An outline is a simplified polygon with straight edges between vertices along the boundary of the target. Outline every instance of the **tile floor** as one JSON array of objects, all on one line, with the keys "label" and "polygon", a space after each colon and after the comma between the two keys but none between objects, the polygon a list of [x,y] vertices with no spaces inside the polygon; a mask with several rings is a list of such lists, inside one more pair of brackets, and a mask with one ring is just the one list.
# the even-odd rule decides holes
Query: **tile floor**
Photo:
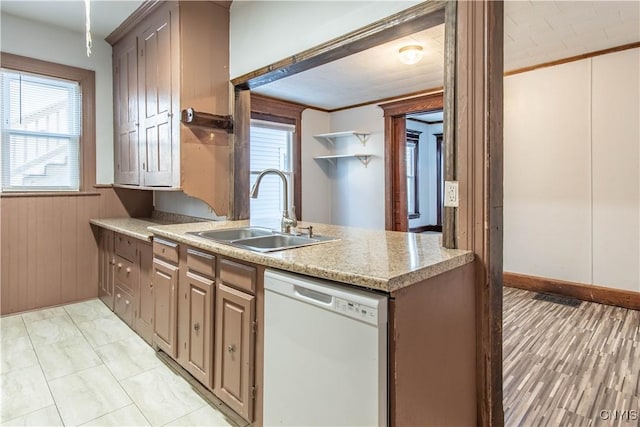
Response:
[{"label": "tile floor", "polygon": [[0,318],[1,337],[0,354],[0,421],[2,426],[164,426],[232,426],[231,422],[221,413],[208,404],[187,382],[160,361],[151,347],[121,321],[98,299],[85,302]]}]

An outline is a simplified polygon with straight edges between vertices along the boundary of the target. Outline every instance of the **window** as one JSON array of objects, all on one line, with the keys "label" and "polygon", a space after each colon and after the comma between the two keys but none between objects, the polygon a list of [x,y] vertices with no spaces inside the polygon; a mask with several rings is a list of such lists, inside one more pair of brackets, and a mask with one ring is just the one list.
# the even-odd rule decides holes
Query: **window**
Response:
[{"label": "window", "polygon": [[406,143],[406,161],[407,183],[407,210],[409,219],[420,218],[419,207],[419,196],[418,181],[419,169],[418,165],[419,161],[419,156],[418,145],[420,132],[407,130]]},{"label": "window", "polygon": [[82,123],[82,96],[79,82],[7,69],[1,69],[0,74],[0,82],[2,86],[2,191],[78,191],[80,187],[80,143]]},{"label": "window", "polygon": [[[270,168],[278,169],[284,172],[288,181],[290,206],[293,202],[293,193],[294,185],[293,178],[292,143],[295,126],[291,125],[252,119],[250,130],[250,185],[253,186],[259,173],[265,169]],[[255,219],[271,219],[280,218],[283,210],[292,208],[282,206],[283,194],[282,183],[280,177],[273,175],[267,175],[262,179],[258,198],[250,199],[250,218]]]}]

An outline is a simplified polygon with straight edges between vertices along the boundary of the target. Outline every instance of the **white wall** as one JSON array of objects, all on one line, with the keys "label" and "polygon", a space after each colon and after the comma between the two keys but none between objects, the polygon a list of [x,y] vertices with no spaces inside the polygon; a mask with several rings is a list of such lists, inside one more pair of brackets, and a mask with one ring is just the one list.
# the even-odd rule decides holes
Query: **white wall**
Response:
[{"label": "white wall", "polygon": [[113,183],[113,120],[112,69],[111,46],[103,40],[94,37],[91,58],[86,57],[85,38],[84,34],[2,13],[1,17],[0,42],[1,51],[5,52],[87,69],[95,71],[96,95],[96,183],[101,184],[108,184]]},{"label": "white wall", "polygon": [[419,205],[420,218],[409,219],[409,228],[418,227],[428,225],[435,225],[437,222],[437,150],[435,134],[443,132],[443,124],[438,124],[428,125],[423,123],[407,120],[406,124],[407,128],[412,130],[421,131],[419,142]]},{"label": "white wall", "polygon": [[313,135],[326,133],[330,132],[330,113],[307,109],[302,112],[301,130],[302,134],[301,139],[302,199],[302,220],[330,224],[332,220],[332,188],[330,179],[332,166],[328,161],[314,160],[314,157],[330,154],[330,147],[315,139]]},{"label": "white wall", "polygon": [[231,6],[230,15],[230,76],[234,78],[323,43],[417,4],[422,1],[397,1],[234,1]]},{"label": "white wall", "polygon": [[629,290],[640,291],[640,163],[639,148],[640,90],[639,79],[640,49],[635,49],[505,77],[504,153],[504,271],[514,272]]},{"label": "white wall", "polygon": [[377,229],[384,229],[385,225],[384,139],[384,125],[383,110],[375,105],[370,105],[352,109],[331,113],[330,121],[331,125],[331,132],[340,132],[357,130],[371,133],[364,147],[356,137],[340,138],[336,144],[334,150],[336,154],[364,153],[374,155],[366,168],[357,158],[338,159],[332,173],[332,224]]}]

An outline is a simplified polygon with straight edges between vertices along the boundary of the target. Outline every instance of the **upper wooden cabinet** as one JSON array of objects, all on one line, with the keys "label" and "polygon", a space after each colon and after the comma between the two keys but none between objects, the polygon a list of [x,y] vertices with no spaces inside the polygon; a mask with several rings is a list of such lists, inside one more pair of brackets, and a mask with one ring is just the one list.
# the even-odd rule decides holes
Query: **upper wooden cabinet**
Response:
[{"label": "upper wooden cabinet", "polygon": [[180,114],[183,109],[192,108],[197,111],[224,116],[229,115],[229,8],[216,2],[202,1],[167,1],[149,7],[145,6],[146,16],[132,15],[133,22],[122,26],[126,31],[118,35],[118,29],[106,39],[113,45],[114,87],[114,131],[115,184],[150,189],[180,189],[187,194],[205,201],[220,215],[227,215],[229,208],[229,137],[225,130],[189,127],[180,123]]}]

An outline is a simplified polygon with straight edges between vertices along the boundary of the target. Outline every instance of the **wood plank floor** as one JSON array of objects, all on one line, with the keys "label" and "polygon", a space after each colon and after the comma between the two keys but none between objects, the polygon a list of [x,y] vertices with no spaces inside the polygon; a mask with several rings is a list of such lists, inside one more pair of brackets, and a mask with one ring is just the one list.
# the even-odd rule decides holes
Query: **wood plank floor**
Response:
[{"label": "wood plank floor", "polygon": [[577,307],[533,299],[535,293],[504,287],[503,349],[504,409],[506,426],[640,426],[640,312],[596,303],[583,302]]}]

